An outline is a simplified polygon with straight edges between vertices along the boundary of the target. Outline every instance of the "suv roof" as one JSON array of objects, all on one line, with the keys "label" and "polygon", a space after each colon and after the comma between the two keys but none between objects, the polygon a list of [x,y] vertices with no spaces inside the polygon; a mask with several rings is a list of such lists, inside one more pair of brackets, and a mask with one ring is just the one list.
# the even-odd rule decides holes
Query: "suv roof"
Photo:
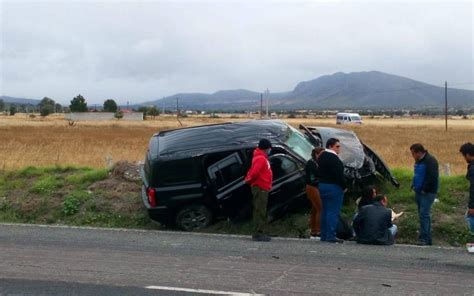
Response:
[{"label": "suv roof", "polygon": [[256,147],[260,138],[267,138],[273,143],[285,141],[288,136],[288,125],[282,121],[276,120],[253,120],[253,121],[234,123],[225,123],[212,125],[208,125],[179,129],[163,131],[152,136],[158,140],[157,151],[152,152],[162,158],[180,158],[197,156],[206,153],[229,150],[230,149],[252,147]]}]

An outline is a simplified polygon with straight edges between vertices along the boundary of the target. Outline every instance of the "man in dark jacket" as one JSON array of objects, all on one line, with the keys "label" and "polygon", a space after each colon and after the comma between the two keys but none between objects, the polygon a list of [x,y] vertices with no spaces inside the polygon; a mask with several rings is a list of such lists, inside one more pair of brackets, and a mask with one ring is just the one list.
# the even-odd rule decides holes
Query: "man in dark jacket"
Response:
[{"label": "man in dark jacket", "polygon": [[251,185],[253,210],[253,222],[254,232],[251,238],[256,241],[270,241],[271,239],[269,235],[265,233],[265,231],[267,220],[267,210],[268,194],[272,187],[273,174],[268,160],[268,156],[271,151],[271,142],[266,139],[260,139],[258,146],[254,151],[252,162],[251,166],[245,178],[245,182]]},{"label": "man in dark jacket", "polygon": [[338,139],[330,138],[326,144],[326,149],[320,156],[318,160],[320,176],[319,188],[322,202],[321,225],[321,241],[336,243],[341,243],[344,241],[336,237],[336,230],[343,201],[345,188],[346,188],[344,176],[344,167],[342,162],[337,155],[340,153],[340,143]]},{"label": "man in dark jacket", "polygon": [[418,210],[420,225],[420,231],[418,245],[432,245],[431,224],[431,210],[433,203],[436,198],[439,187],[439,172],[437,160],[424,148],[422,144],[417,143],[410,146],[410,150],[412,155],[415,160],[414,171],[414,175],[412,184],[412,188],[415,192],[415,196]]},{"label": "man in dark jacket", "polygon": [[468,164],[468,167],[466,177],[470,183],[469,194],[468,208],[466,214],[466,220],[470,228],[472,234],[474,235],[474,144],[469,142],[464,144],[460,147],[460,151],[463,156]]},{"label": "man in dark jacket", "polygon": [[392,245],[394,242],[397,229],[396,225],[392,224],[392,210],[386,208],[387,202],[387,198],[383,195],[378,195],[373,199],[373,203],[362,207],[354,221],[353,226],[357,236],[357,242],[364,244],[387,245]]}]

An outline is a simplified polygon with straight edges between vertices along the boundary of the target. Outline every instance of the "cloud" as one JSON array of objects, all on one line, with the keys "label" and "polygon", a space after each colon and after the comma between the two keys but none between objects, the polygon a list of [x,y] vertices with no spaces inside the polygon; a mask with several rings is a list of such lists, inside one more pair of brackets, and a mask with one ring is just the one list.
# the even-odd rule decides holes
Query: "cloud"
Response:
[{"label": "cloud", "polygon": [[[474,82],[472,37],[473,33],[472,2],[447,3],[335,2],[300,2],[292,3],[270,2],[142,2],[138,3],[108,2],[45,2],[31,3],[2,2],[1,15],[2,48],[1,55],[2,81],[0,93],[4,95],[38,98],[49,96],[65,104],[80,92],[91,102],[100,103],[110,97],[122,102],[140,102],[180,92],[212,92],[222,89],[245,88],[258,91],[268,88],[273,92],[291,90],[298,82],[337,72],[378,70],[440,85],[446,80],[454,82]],[[463,87],[474,89],[474,85],[463,85]]]}]

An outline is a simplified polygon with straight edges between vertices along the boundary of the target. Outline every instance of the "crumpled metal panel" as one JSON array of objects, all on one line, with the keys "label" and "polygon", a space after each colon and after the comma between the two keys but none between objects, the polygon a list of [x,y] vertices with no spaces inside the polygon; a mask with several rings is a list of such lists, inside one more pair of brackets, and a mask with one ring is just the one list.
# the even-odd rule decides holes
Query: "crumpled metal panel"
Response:
[{"label": "crumpled metal panel", "polygon": [[365,154],[364,149],[362,144],[353,131],[335,128],[323,127],[314,127],[313,132],[317,131],[321,136],[323,143],[323,147],[325,147],[326,143],[329,138],[336,138],[340,140],[341,147],[341,151],[339,155],[340,158],[346,167],[354,168],[355,169],[359,169],[363,166],[364,162]]}]

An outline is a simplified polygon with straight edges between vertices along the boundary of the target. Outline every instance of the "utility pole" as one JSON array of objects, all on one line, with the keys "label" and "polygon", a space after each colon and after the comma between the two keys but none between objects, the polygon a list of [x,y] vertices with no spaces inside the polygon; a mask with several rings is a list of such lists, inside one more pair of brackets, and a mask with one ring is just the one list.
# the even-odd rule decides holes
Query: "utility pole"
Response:
[{"label": "utility pole", "polygon": [[266,116],[268,119],[269,115],[269,92],[268,87],[265,92],[266,94]]},{"label": "utility pole", "polygon": [[263,94],[261,94],[260,101],[260,119],[262,119],[263,113]]},{"label": "utility pole", "polygon": [[448,109],[447,92],[447,81],[445,81],[445,129],[447,132],[448,128]]},{"label": "utility pole", "polygon": [[177,119],[179,116],[179,97],[177,97],[176,99],[176,103],[177,115]]}]

